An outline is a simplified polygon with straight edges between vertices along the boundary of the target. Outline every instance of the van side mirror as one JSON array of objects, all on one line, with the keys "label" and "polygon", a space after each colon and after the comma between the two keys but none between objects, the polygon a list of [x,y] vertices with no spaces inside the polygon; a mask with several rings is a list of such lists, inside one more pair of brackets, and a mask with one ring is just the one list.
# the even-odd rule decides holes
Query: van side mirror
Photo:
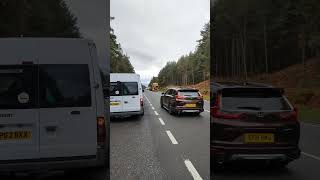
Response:
[{"label": "van side mirror", "polygon": [[142,93],[143,92],[146,90],[142,89]]},{"label": "van side mirror", "polygon": [[162,92],[162,96],[163,95],[166,93]]}]

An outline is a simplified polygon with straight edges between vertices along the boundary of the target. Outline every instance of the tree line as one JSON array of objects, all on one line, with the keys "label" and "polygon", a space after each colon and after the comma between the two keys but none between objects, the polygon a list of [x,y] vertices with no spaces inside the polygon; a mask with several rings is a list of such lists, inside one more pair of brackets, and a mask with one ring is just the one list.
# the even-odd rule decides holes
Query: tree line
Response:
[{"label": "tree line", "polygon": [[77,19],[70,11],[64,0],[45,0],[47,1],[39,0],[1,0],[0,5],[0,37],[63,37],[76,38],[81,36],[79,29],[77,26]]},{"label": "tree line", "polygon": [[[124,53],[121,47],[121,44],[117,42],[117,38],[115,34],[114,33],[114,29],[110,28],[110,64],[111,70],[110,68],[111,73],[134,73],[135,71],[130,61],[130,57]],[[112,21],[115,18],[111,18]]]},{"label": "tree line", "polygon": [[273,0],[216,0],[212,3],[211,12],[211,28],[213,36],[211,36],[212,47],[211,52],[212,56],[211,67],[211,75],[214,77],[230,77],[234,78],[239,77],[245,78],[263,73],[269,73],[280,70],[294,64],[301,63],[305,66],[307,59],[320,56],[320,3],[316,0],[283,0],[279,1]]},{"label": "tree line", "polygon": [[210,65],[209,67],[210,59],[210,23],[206,23],[200,33],[201,35],[201,39],[197,41],[198,43],[196,48],[194,52],[190,52],[189,54],[181,56],[177,61],[169,61],[160,71],[157,77],[153,77],[149,85],[150,87],[153,82],[157,82],[162,87],[169,85],[185,85],[196,84],[203,81],[208,80],[210,76]]}]

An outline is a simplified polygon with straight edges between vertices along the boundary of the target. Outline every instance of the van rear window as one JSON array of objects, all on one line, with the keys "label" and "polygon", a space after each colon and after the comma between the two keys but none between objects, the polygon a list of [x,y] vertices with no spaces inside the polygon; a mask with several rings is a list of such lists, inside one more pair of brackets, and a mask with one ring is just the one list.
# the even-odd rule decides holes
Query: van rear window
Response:
[{"label": "van rear window", "polygon": [[35,66],[30,65],[28,66],[16,66],[18,65],[12,66],[0,66],[0,109],[19,109],[32,108],[36,108],[36,96],[35,91],[36,87],[36,71]]},{"label": "van rear window", "polygon": [[139,95],[138,90],[138,83],[136,82],[124,82],[122,83],[123,85],[123,95]]},{"label": "van rear window", "polygon": [[90,76],[89,72],[88,65],[40,65],[40,75],[39,79],[40,89],[40,106],[43,108],[66,107],[87,107],[91,106],[91,93]]},{"label": "van rear window", "polygon": [[111,82],[110,85],[110,96],[121,96],[121,91],[120,87],[121,87],[118,83],[114,82]]}]

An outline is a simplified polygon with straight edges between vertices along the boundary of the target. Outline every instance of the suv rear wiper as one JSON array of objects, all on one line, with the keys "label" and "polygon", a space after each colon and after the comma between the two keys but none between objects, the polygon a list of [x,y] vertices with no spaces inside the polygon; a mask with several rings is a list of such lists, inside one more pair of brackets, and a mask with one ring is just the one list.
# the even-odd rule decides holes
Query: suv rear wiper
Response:
[{"label": "suv rear wiper", "polygon": [[241,106],[236,108],[240,109],[244,109],[257,110],[261,110],[261,107],[247,106]]}]

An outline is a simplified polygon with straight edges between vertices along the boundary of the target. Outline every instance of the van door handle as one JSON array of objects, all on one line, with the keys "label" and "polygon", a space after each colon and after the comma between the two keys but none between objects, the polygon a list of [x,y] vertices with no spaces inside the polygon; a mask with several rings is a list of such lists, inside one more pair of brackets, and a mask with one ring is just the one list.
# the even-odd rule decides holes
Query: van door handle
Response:
[{"label": "van door handle", "polygon": [[69,114],[74,115],[79,115],[80,113],[80,111],[73,111]]},{"label": "van door handle", "polygon": [[132,98],[137,98],[134,96],[132,96]]},{"label": "van door handle", "polygon": [[57,128],[57,126],[47,126],[45,127],[47,132],[55,132]]},{"label": "van door handle", "polygon": [[129,103],[127,102],[129,101],[124,101],[125,104]]}]

